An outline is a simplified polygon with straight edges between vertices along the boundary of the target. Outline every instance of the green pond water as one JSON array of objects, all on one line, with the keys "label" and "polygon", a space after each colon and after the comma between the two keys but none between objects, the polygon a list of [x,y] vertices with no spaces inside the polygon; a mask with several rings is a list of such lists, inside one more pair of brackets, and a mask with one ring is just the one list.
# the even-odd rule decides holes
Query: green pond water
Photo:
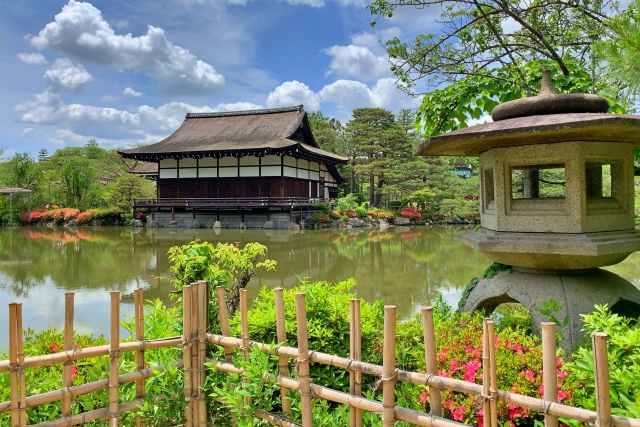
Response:
[{"label": "green pond water", "polygon": [[[75,292],[75,329],[82,333],[109,334],[109,291],[121,291],[121,314],[132,314],[133,290],[142,287],[145,291],[145,300],[159,298],[168,303],[169,290],[167,250],[174,245],[183,245],[195,239],[212,242],[258,242],[268,246],[268,257],[277,261],[277,271],[257,274],[248,285],[249,297],[254,298],[261,286],[293,288],[302,277],[333,282],[355,277],[357,295],[371,302],[379,298],[397,306],[400,318],[405,319],[431,303],[440,292],[451,305],[456,305],[464,286],[474,277],[479,276],[490,263],[489,259],[457,242],[455,235],[465,229],[458,227],[392,227],[385,233],[372,230],[326,230],[294,232],[285,230],[139,229],[120,227],[83,227],[75,230],[28,227],[0,227],[0,351],[8,348],[8,302],[23,302],[24,326],[39,330],[51,326],[62,328],[64,321],[64,292]],[[610,269],[638,286],[640,282],[640,252]]]}]

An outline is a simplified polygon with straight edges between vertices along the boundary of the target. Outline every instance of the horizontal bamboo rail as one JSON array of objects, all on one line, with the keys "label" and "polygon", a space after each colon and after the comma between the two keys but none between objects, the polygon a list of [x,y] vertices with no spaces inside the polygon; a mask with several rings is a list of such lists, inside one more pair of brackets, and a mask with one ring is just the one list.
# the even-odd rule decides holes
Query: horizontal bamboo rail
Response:
[{"label": "horizontal bamboo rail", "polygon": [[[24,367],[29,368],[47,366],[63,363],[69,361],[73,361],[109,355],[109,344],[106,345],[83,348],[46,355],[25,357]],[[120,344],[120,353],[132,352],[140,350],[148,350],[182,345],[182,337],[178,336],[139,342],[124,342]],[[0,373],[10,371],[10,365],[9,361],[0,361]]]},{"label": "horizontal bamboo rail", "polygon": [[[547,402],[541,399],[515,394],[507,391],[497,390],[497,400],[507,404],[511,404],[539,412],[546,413],[560,417],[570,418],[589,423],[595,423],[597,418],[596,412],[589,410],[551,402]],[[477,396],[482,395],[482,385],[440,376],[397,370],[396,380],[437,388],[442,390],[446,389]],[[314,351],[310,351],[309,360],[316,363],[324,364],[343,369],[357,371],[370,375],[381,377],[383,372],[382,367],[374,364]],[[259,348],[262,352],[279,356],[286,356],[290,358],[297,358],[298,352],[294,347],[281,346],[272,348],[270,345],[256,342],[249,340],[249,346]],[[234,348],[240,348],[242,344],[241,339],[213,334],[207,334],[208,342],[225,347]],[[640,427],[640,419],[633,419],[616,416],[611,416],[615,426],[624,427]]]}]

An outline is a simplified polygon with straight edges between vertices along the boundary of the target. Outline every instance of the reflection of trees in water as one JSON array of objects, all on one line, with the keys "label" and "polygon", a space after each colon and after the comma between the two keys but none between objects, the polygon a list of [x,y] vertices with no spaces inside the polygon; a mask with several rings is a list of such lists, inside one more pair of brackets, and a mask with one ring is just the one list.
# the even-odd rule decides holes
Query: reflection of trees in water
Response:
[{"label": "reflection of trees in water", "polygon": [[169,264],[166,253],[171,245],[184,245],[195,239],[212,242],[243,243],[256,241],[268,247],[268,257],[277,261],[276,271],[258,274],[249,285],[250,297],[255,296],[260,285],[292,287],[299,283],[299,277],[334,282],[355,276],[358,295],[370,301],[382,298],[397,305],[401,316],[407,317],[419,306],[429,304],[438,293],[460,291],[472,277],[481,274],[489,263],[484,256],[467,248],[454,239],[459,229],[443,227],[393,227],[385,232],[363,229],[306,231],[298,234],[285,231],[241,230],[203,230],[137,229],[106,227],[98,229],[84,227],[74,230],[24,227],[19,229],[0,228],[0,272],[6,276],[0,287],[16,295],[25,296],[48,280],[59,288],[67,290],[96,289],[125,291],[148,283],[152,288],[145,292],[145,297],[166,299],[171,284],[156,277],[167,275]]},{"label": "reflection of trees in water", "polygon": [[[84,228],[74,230],[38,228],[19,229],[5,228],[0,230],[0,269],[8,280],[0,286],[19,296],[27,296],[30,290],[41,285],[49,278],[57,287],[67,290],[94,289],[104,289],[125,291],[130,283],[138,277],[148,266],[150,253],[139,253],[132,244],[131,232],[127,229],[115,229],[94,231]],[[29,261],[28,263],[10,264],[11,260]]]}]

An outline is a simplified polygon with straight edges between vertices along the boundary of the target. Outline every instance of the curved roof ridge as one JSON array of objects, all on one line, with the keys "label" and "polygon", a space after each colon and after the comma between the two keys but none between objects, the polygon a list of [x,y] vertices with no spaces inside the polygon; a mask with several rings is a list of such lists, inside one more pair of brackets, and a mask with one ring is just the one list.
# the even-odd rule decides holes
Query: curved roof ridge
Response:
[{"label": "curved roof ridge", "polygon": [[238,116],[249,115],[268,114],[288,112],[297,111],[301,113],[305,110],[302,104],[297,106],[276,108],[267,109],[245,110],[236,111],[216,112],[192,113],[186,113],[185,120],[192,118],[210,118],[219,117]]}]

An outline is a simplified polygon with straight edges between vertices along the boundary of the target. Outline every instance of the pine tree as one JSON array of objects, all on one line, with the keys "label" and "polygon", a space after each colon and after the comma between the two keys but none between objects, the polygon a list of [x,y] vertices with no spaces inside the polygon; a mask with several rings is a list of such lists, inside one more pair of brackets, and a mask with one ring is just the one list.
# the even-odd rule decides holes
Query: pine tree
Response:
[{"label": "pine tree", "polygon": [[39,162],[41,161],[45,161],[49,158],[47,149],[43,148],[39,150],[38,156],[37,158]]}]

